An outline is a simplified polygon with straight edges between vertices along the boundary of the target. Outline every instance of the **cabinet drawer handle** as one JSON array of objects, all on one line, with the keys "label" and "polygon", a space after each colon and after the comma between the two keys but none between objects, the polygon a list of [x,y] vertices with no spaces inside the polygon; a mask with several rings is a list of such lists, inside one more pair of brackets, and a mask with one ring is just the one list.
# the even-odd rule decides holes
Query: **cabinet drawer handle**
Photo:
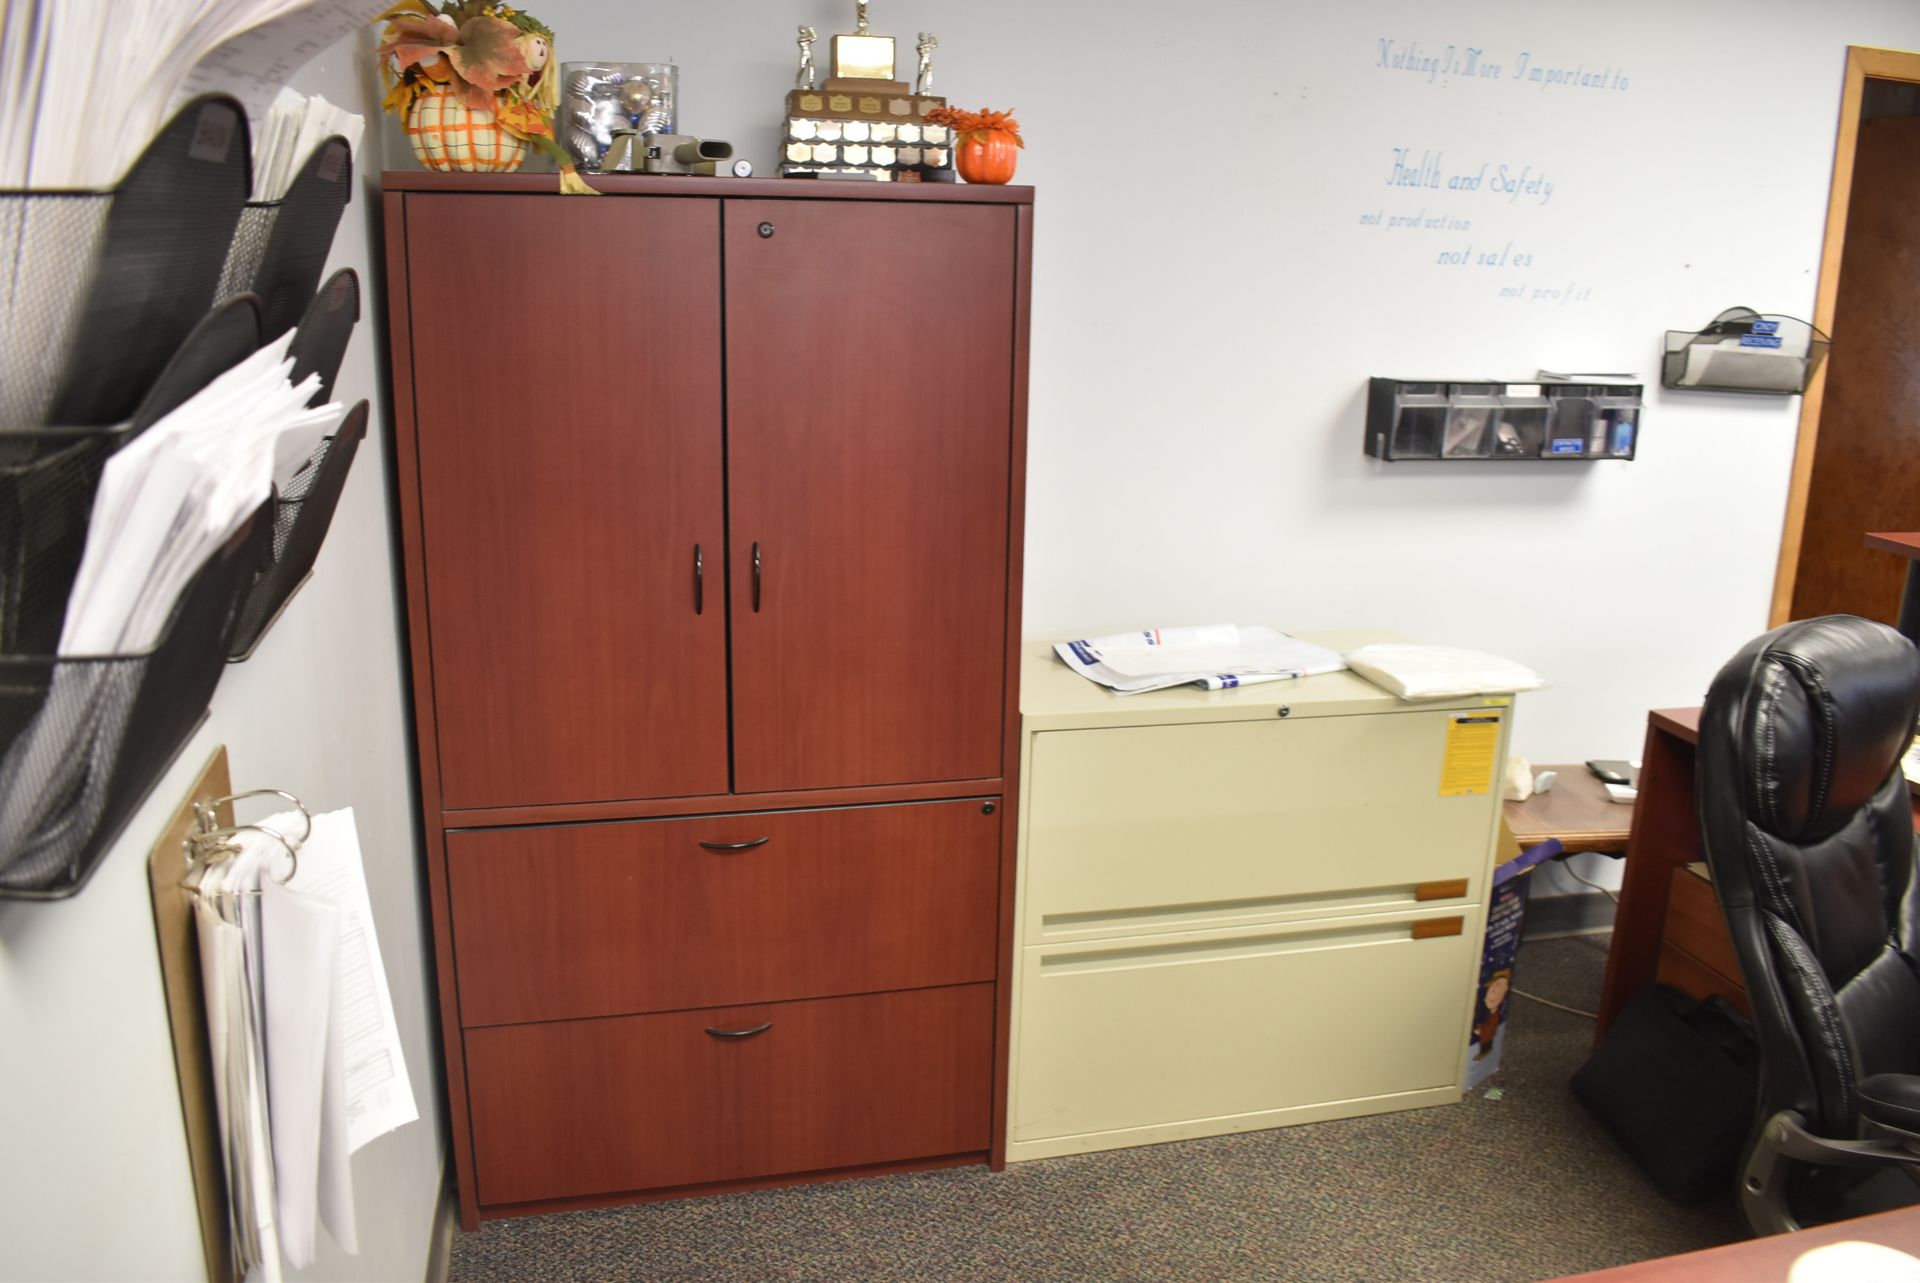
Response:
[{"label": "cabinet drawer handle", "polygon": [[693,566],[694,576],[694,602],[696,615],[702,614],[704,602],[703,581],[703,561],[701,545],[696,544],[694,550]]},{"label": "cabinet drawer handle", "polygon": [[756,1026],[739,1030],[723,1030],[706,1026],[705,1031],[708,1035],[718,1039],[743,1039],[752,1037],[770,1030],[773,1022],[769,1021]]},{"label": "cabinet drawer handle", "polygon": [[752,581],[751,598],[752,610],[757,613],[761,610],[762,586],[762,560],[759,542],[752,544]]},{"label": "cabinet drawer handle", "polygon": [[767,843],[771,838],[763,836],[755,839],[736,842],[714,842],[702,840],[697,844],[707,851],[719,853],[736,853],[757,847]]}]

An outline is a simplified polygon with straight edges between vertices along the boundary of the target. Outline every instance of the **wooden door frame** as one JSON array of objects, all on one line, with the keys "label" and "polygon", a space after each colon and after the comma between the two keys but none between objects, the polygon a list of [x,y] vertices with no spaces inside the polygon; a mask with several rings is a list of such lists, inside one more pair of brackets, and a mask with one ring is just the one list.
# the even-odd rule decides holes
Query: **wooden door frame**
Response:
[{"label": "wooden door frame", "polygon": [[[1839,285],[1865,84],[1868,78],[1920,84],[1920,54],[1859,46],[1848,46],[1827,217],[1812,324],[1831,337]],[[1796,580],[1823,404],[1828,363],[1824,363],[1809,384],[1803,398],[1768,625],[1776,628],[1789,620]]]}]

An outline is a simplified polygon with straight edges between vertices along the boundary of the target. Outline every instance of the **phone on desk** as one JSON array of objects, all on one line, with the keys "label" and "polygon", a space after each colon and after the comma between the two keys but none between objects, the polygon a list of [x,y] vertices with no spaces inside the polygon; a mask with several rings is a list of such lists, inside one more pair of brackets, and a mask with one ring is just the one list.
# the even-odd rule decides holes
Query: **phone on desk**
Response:
[{"label": "phone on desk", "polygon": [[1589,770],[1605,784],[1622,785],[1637,788],[1638,764],[1624,760],[1588,760],[1586,764]]}]

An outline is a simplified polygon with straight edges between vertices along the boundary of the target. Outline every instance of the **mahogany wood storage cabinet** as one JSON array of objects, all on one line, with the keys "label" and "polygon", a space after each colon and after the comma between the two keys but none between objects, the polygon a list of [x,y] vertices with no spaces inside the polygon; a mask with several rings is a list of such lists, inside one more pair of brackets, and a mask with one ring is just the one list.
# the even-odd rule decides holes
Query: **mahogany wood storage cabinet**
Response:
[{"label": "mahogany wood storage cabinet", "polygon": [[954,186],[885,188],[669,177],[605,179],[601,197],[553,195],[553,177],[393,174],[384,192],[397,462],[419,763],[450,1117],[462,1221],[842,1174],[1003,1159],[1017,699],[1031,189]]}]

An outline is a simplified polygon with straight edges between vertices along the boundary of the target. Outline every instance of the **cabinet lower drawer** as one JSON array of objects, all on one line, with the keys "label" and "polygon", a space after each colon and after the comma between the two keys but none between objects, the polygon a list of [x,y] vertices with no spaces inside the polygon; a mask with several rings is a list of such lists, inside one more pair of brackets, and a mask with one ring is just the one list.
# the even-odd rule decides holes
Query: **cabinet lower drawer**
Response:
[{"label": "cabinet lower drawer", "polygon": [[455,832],[447,837],[450,896],[463,1025],[476,1025],[669,1010],[989,980],[994,976],[1000,818],[967,801],[714,817]]},{"label": "cabinet lower drawer", "polygon": [[1490,860],[1497,807],[1489,796],[1496,753],[1485,753],[1486,785],[1478,794],[1443,795],[1453,719],[1470,716],[1478,730],[1500,710],[1474,712],[1416,710],[1389,714],[1040,732],[1032,736],[1022,864],[1023,940],[1030,944],[1302,918],[1389,912],[1431,900],[1479,901]]},{"label": "cabinet lower drawer", "polygon": [[1304,1106],[1459,1086],[1473,990],[1477,905],[1438,914],[1376,917],[1026,948],[1021,958],[1010,1136],[1016,1142],[1239,1117]]},{"label": "cabinet lower drawer", "polygon": [[[478,1201],[495,1204],[743,1179],[983,1151],[988,1147],[992,1077],[993,985],[980,985],[668,1014],[467,1030],[464,1036]],[[707,1030],[746,1031],[765,1024],[765,1031],[741,1038],[716,1037]]]}]

